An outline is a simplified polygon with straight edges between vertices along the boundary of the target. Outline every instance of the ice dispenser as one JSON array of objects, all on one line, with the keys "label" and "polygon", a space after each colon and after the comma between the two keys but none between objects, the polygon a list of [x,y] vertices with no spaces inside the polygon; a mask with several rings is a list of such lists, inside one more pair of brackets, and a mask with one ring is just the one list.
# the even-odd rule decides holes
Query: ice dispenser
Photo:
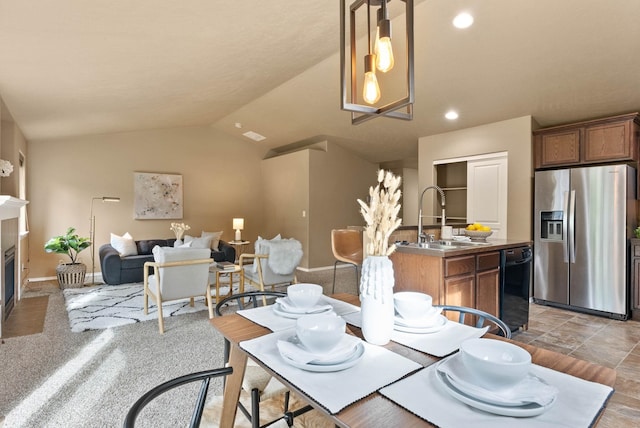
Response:
[{"label": "ice dispenser", "polygon": [[553,241],[562,241],[563,237],[563,211],[541,211],[541,239]]}]

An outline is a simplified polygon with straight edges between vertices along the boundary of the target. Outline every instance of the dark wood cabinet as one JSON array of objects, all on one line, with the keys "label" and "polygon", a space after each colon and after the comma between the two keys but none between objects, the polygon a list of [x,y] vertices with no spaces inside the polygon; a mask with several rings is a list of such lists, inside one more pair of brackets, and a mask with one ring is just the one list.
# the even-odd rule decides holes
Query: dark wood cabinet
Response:
[{"label": "dark wood cabinet", "polygon": [[539,169],[612,162],[638,162],[638,141],[640,134],[640,119],[637,112],[629,114],[576,123],[540,129],[533,132],[534,155],[534,169]]},{"label": "dark wood cabinet", "polygon": [[542,167],[559,166],[577,164],[580,162],[580,131],[576,129],[563,132],[552,133],[546,134],[542,134],[536,142],[537,148],[539,152],[536,167]]}]

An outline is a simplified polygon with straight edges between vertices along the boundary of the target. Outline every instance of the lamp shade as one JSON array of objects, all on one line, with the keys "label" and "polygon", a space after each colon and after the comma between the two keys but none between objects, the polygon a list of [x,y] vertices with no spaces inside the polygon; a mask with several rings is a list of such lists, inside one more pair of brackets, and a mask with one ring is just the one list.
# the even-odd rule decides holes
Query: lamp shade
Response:
[{"label": "lamp shade", "polygon": [[233,218],[233,229],[238,230],[243,230],[244,226],[244,219],[242,218]]}]

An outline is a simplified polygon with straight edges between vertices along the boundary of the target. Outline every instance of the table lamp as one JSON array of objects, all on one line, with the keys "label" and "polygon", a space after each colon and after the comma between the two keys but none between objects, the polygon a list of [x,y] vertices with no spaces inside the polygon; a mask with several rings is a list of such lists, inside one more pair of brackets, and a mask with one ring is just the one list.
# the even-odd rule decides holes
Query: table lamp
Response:
[{"label": "table lamp", "polygon": [[235,241],[240,241],[242,240],[241,235],[241,230],[243,230],[244,226],[244,219],[242,218],[233,218],[233,229],[235,229]]}]

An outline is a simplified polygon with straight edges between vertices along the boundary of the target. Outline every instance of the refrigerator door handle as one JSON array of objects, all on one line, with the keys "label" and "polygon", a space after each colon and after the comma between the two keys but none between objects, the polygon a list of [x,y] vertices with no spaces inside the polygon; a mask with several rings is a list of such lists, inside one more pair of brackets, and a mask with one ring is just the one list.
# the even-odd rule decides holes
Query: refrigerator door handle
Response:
[{"label": "refrigerator door handle", "polygon": [[575,207],[576,201],[575,190],[571,190],[569,198],[568,217],[567,244],[568,245],[569,259],[570,263],[575,263],[576,260],[575,255],[575,216],[576,212]]},{"label": "refrigerator door handle", "polygon": [[564,233],[564,237],[562,238],[563,258],[564,263],[569,263],[569,249],[568,251],[569,246],[568,242],[569,238],[568,220],[569,204],[569,192],[565,191],[563,197],[563,206],[562,229]]}]

